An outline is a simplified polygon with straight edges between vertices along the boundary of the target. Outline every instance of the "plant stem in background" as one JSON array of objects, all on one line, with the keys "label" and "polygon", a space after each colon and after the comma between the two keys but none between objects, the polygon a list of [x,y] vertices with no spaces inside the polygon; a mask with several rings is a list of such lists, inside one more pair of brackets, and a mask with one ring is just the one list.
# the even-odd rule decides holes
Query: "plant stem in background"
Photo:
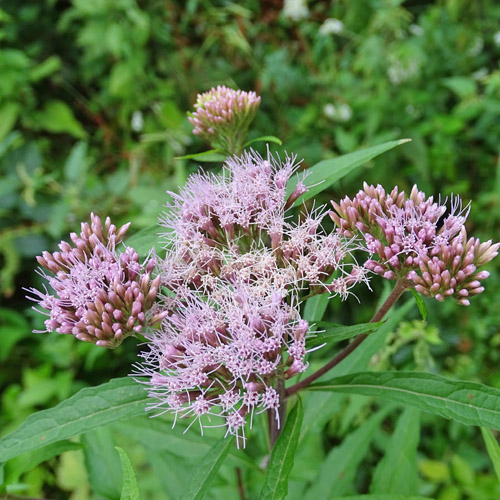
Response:
[{"label": "plant stem in background", "polygon": [[238,490],[240,500],[246,500],[245,485],[244,487],[243,476],[242,471],[240,467],[236,467],[236,471]]},{"label": "plant stem in background", "polygon": [[[303,380],[297,383],[286,390],[286,397],[290,396],[295,393],[306,387],[337,365],[350,354],[367,338],[367,334],[360,334],[351,343],[334,357],[334,358],[321,368]],[[370,320],[371,324],[382,320],[390,309],[407,289],[407,285],[402,280],[398,280],[393,290],[386,300]]]}]

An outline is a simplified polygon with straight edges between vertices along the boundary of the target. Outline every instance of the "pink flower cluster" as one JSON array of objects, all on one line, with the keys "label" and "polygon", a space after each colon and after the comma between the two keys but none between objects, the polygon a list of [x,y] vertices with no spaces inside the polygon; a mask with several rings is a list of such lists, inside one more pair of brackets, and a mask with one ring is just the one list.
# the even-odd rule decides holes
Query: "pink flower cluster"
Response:
[{"label": "pink flower cluster", "polygon": [[279,292],[272,292],[255,283],[239,283],[233,285],[223,279],[214,279],[211,291],[187,291],[176,300],[173,314],[164,319],[161,332],[151,338],[148,352],[143,353],[144,363],[139,369],[139,374],[150,376],[150,396],[158,401],[149,408],[173,412],[182,417],[196,417],[202,429],[202,416],[222,416],[228,433],[244,436],[244,427],[247,415],[271,409],[278,419],[279,396],[273,386],[278,372],[286,379],[305,369],[305,335],[310,325],[300,318],[297,305],[289,305]]},{"label": "pink flower cluster", "polygon": [[500,244],[489,241],[482,243],[476,238],[467,239],[465,224],[469,207],[463,208],[460,198],[453,199],[449,210],[444,203],[434,201],[433,197],[428,198],[415,185],[408,197],[396,187],[388,194],[380,185],[376,187],[364,184],[364,188],[352,200],[346,196],[339,204],[332,202],[334,210],[330,212],[330,216],[345,236],[364,235],[367,251],[375,256],[364,264],[369,269],[387,279],[404,280],[421,294],[442,301],[446,297],[453,297],[460,305],[469,305],[469,297],[480,293],[484,290],[481,283],[490,273],[477,270],[497,255]]},{"label": "pink flower cluster", "polygon": [[145,327],[161,320],[165,314],[153,316],[149,314],[157,295],[160,277],[152,279],[151,273],[156,264],[156,257],[150,256],[141,266],[139,256],[132,247],[126,247],[120,255],[115,249],[127,231],[129,224],[122,226],[118,231],[107,217],[104,226],[97,215],[91,214],[91,224],[83,223],[79,237],[75,232],[70,235],[73,245],[64,241],[59,244],[60,251],[52,253],[45,251],[37,260],[42,267],[51,272],[52,276],[42,271],[41,275],[46,278],[53,292],[31,289],[32,297],[47,314],[48,318],[45,322],[46,330],[73,335],[80,340],[91,342],[103,347],[114,348],[127,337],[143,331]]},{"label": "pink flower cluster", "polygon": [[194,113],[190,113],[188,118],[194,128],[193,133],[207,140],[217,147],[228,153],[238,152],[242,149],[250,124],[253,119],[260,104],[261,98],[254,92],[247,92],[233,89],[223,86],[219,86],[205,93],[197,95]]},{"label": "pink flower cluster", "polygon": [[293,190],[287,191],[288,182],[299,168],[293,156],[282,161],[269,155],[265,159],[253,152],[228,159],[221,175],[199,174],[192,176],[179,194],[171,193],[173,199],[161,221],[166,230],[167,256],[162,264],[161,285],[170,292],[162,296],[163,307],[172,313],[163,320],[160,330],[150,337],[150,352],[144,354],[145,363],[136,367],[136,374],[149,376],[150,395],[157,401],[152,407],[184,416],[195,416],[201,424],[214,415],[222,416],[229,433],[242,435],[247,415],[278,407],[277,383],[306,370],[305,337],[310,325],[300,317],[300,296],[312,293],[333,293],[345,297],[354,284],[366,280],[366,270],[355,263],[351,255],[357,244],[336,234],[325,235],[320,224],[326,213],[320,209],[303,215],[299,223],[288,222],[286,212],[307,189],[301,178]]}]

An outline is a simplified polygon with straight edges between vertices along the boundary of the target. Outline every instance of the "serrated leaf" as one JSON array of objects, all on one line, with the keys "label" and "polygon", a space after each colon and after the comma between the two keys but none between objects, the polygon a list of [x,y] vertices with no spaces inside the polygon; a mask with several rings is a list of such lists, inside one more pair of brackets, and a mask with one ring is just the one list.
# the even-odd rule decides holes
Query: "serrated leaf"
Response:
[{"label": "serrated leaf", "polygon": [[207,491],[217,472],[224,461],[231,447],[234,446],[234,438],[222,438],[213,448],[209,450],[207,454],[203,456],[199,463],[193,468],[193,472],[190,476],[189,484],[186,493],[182,496],[182,500],[201,500]]},{"label": "serrated leaf", "polygon": [[500,483],[500,446],[494,436],[490,429],[481,426],[481,431],[486,447],[489,456],[493,464],[494,468],[497,478]]},{"label": "serrated leaf", "polygon": [[349,490],[359,465],[367,453],[370,444],[377,429],[389,411],[389,407],[381,410],[364,422],[362,425],[343,440],[342,444],[331,450],[325,459],[304,500],[330,500],[333,496],[342,495]]},{"label": "serrated leaf", "polygon": [[418,473],[416,457],[417,450],[420,434],[420,411],[412,407],[407,407],[404,411],[399,419],[384,456],[381,461],[379,461],[375,470],[370,490],[373,493],[410,494],[414,494],[418,487]]},{"label": "serrated leaf", "polygon": [[451,380],[441,376],[426,373],[410,372],[392,372],[365,372],[348,375],[312,385],[307,389],[314,390],[361,394],[378,397],[399,403],[414,406],[430,413],[455,420],[466,425],[472,425],[485,426],[496,429],[500,429],[500,389],[495,388],[472,382]]},{"label": "serrated leaf", "polygon": [[28,452],[7,461],[4,465],[4,478],[5,484],[9,484],[18,481],[22,473],[27,472],[44,462],[67,451],[76,450],[83,448],[82,444],[65,440],[54,443],[34,451]]},{"label": "serrated leaf", "polygon": [[256,142],[270,142],[275,143],[281,146],[282,145],[282,141],[278,138],[274,136],[270,135],[272,136],[264,136],[253,139],[247,142],[243,147],[245,148],[252,144]]},{"label": "serrated leaf", "polygon": [[82,389],[77,393],[51,409],[43,410],[31,415],[15,430],[0,440],[0,463],[26,452],[38,449],[54,442],[69,438],[99,427],[105,426],[122,419],[135,417],[144,413],[147,400],[147,394],[143,386],[128,377],[115,379],[95,387]]},{"label": "serrated leaf", "polygon": [[115,499],[119,498],[122,484],[122,472],[119,458],[114,449],[114,444],[110,427],[96,429],[83,435],[81,440],[85,445],[83,452],[88,479],[92,490],[107,499]]},{"label": "serrated leaf", "polygon": [[[367,323],[349,326],[337,325],[326,328],[324,332],[321,332],[312,337],[308,337],[306,340],[306,347],[309,348],[331,342],[337,342],[358,336],[358,335],[370,333],[376,331],[384,322],[379,322],[377,323]],[[323,327],[320,323],[317,327]]]},{"label": "serrated leaf", "polygon": [[182,159],[187,159],[198,160],[206,162],[224,162],[226,159],[226,157],[220,150],[214,149],[200,153],[185,155],[180,157],[176,157],[177,160]]},{"label": "serrated leaf", "polygon": [[[381,154],[410,141],[410,139],[403,139],[389,142],[357,151],[349,154],[334,158],[321,161],[307,170],[308,174],[306,181],[306,186],[311,186],[307,192],[296,200],[293,206],[298,206],[304,201],[313,197],[324,190],[356,168],[366,163]],[[293,176],[289,181],[287,185],[287,195],[290,195],[294,190],[298,181],[297,176]]]},{"label": "serrated leaf", "polygon": [[287,417],[283,431],[276,441],[272,451],[266,473],[264,484],[259,496],[259,500],[281,500],[288,494],[288,478],[293,467],[296,449],[298,444],[303,416],[303,412],[301,399],[297,397],[297,402]]},{"label": "serrated leaf", "polygon": [[122,475],[123,479],[120,500],[140,500],[140,496],[139,489],[134,469],[128,456],[123,449],[119,447],[115,447],[115,448],[119,454],[122,467]]},{"label": "serrated leaf", "polygon": [[417,306],[421,315],[423,321],[427,320],[427,311],[424,300],[423,299],[421,295],[413,288],[411,288],[411,290],[416,301]]}]

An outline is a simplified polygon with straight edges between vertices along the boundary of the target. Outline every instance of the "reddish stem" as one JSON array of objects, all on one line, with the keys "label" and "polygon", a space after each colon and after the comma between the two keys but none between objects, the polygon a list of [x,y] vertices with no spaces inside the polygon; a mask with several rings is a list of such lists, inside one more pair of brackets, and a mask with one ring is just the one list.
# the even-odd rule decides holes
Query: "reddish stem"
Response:
[{"label": "reddish stem", "polygon": [[[286,398],[303,389],[319,378],[337,365],[356,349],[367,337],[367,334],[360,334],[352,342],[341,351],[331,360],[321,368],[301,381],[292,386],[286,390]],[[371,319],[370,322],[373,323],[381,321],[390,309],[401,296],[406,291],[407,287],[403,281],[397,281],[395,286],[390,295]]]}]

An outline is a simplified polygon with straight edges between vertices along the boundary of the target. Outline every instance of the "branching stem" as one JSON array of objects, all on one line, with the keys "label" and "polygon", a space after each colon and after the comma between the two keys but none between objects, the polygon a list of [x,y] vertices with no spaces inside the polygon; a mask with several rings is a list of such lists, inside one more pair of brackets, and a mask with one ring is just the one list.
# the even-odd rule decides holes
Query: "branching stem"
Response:
[{"label": "branching stem", "polygon": [[[367,334],[362,334],[357,336],[354,340],[341,351],[331,360],[321,368],[306,378],[287,389],[285,397],[289,397],[312,383],[337,365],[356,349],[367,337]],[[370,320],[373,323],[381,321],[390,309],[407,289],[407,285],[402,281],[398,280],[393,290],[386,300]]]}]

